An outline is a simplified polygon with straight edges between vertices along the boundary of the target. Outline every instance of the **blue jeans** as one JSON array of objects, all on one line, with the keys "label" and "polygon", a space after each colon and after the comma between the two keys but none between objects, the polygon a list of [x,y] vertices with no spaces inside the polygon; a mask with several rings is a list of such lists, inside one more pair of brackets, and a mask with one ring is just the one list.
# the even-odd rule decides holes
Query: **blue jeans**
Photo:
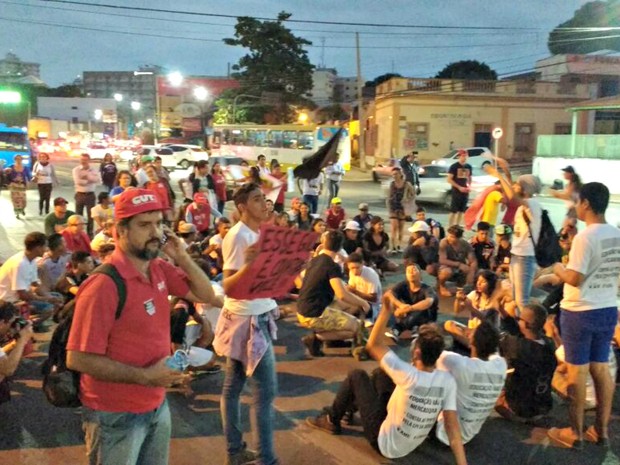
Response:
[{"label": "blue jeans", "polygon": [[510,279],[513,289],[513,297],[520,313],[523,309],[529,302],[537,265],[535,256],[526,256],[512,255],[509,271],[510,275]]},{"label": "blue jeans", "polygon": [[310,213],[315,214],[317,213],[319,196],[313,195],[303,195],[303,201],[309,204],[310,206]]},{"label": "blue jeans", "polygon": [[165,399],[160,407],[150,412],[139,414],[120,412],[110,412],[96,411],[83,406],[83,429],[85,433],[86,451],[90,465],[167,465],[168,461],[171,430],[171,422],[168,404]]},{"label": "blue jeans", "polygon": [[41,301],[37,300],[32,300],[28,302],[31,309],[32,314],[37,315],[44,313],[52,312],[54,309],[54,305],[48,302]]},{"label": "blue jeans", "polygon": [[338,197],[340,185],[340,181],[335,181],[330,179],[329,181],[328,179],[329,196],[328,205],[332,204],[331,203],[332,198],[337,197]]},{"label": "blue jeans", "polygon": [[[269,342],[269,347],[250,378],[252,391],[252,399],[250,413],[250,420],[255,440],[260,465],[273,465],[278,463],[273,446],[273,433],[274,413],[272,404],[277,392],[277,383],[275,367],[275,357],[268,328],[268,317],[266,314],[259,317],[260,328]],[[231,456],[243,450],[245,444],[242,439],[242,433],[240,415],[240,394],[246,382],[245,368],[242,363],[229,357],[226,362],[225,376],[220,404],[224,432],[227,445],[227,454]]]}]

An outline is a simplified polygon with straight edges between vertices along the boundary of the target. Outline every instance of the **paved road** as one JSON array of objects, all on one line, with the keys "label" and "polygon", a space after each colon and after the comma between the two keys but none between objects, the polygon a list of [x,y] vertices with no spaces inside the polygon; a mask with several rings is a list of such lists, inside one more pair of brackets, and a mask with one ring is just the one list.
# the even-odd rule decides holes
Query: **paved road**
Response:
[{"label": "paved road", "polygon": [[[355,426],[339,437],[308,428],[303,421],[306,416],[317,414],[321,408],[331,402],[340,382],[349,370],[360,367],[370,370],[377,365],[372,361],[357,363],[347,353],[347,349],[332,349],[327,358],[306,360],[300,338],[304,333],[295,323],[295,318],[290,316],[279,322],[279,337],[275,344],[278,363],[279,396],[275,402],[276,448],[283,465],[367,465],[390,462],[375,453],[361,436],[359,426]],[[14,384],[14,401],[0,406],[0,464],[47,465],[84,463],[82,440],[79,417],[70,409],[57,409],[46,403],[41,391],[39,365],[44,356],[49,334],[37,335],[36,351],[21,365]],[[578,453],[548,445],[545,428],[511,424],[493,414],[479,435],[466,448],[470,464],[545,465],[557,464],[570,465],[619,464],[620,460],[613,451],[620,451],[620,425],[618,419],[620,404],[616,395],[611,434],[613,450],[607,452],[595,446],[587,446],[585,452]],[[174,389],[168,395],[173,417],[173,434],[170,463],[174,465],[219,464],[224,462],[224,444],[219,414],[219,401],[224,375],[218,374],[193,381],[194,396],[188,397]],[[5,256],[20,248],[25,232],[41,228],[42,219],[30,215],[19,221],[12,216],[7,192],[0,195],[0,255]],[[344,182],[342,194],[347,211],[353,211],[360,201],[368,202],[375,213],[385,214],[378,185],[363,181]],[[448,449],[429,439],[416,452],[394,463],[414,463],[418,465],[454,463]],[[557,403],[547,425],[566,425],[566,406]],[[444,320],[450,317],[451,300],[442,298],[440,319]],[[547,208],[551,208],[554,220],[562,215],[562,204],[544,201]],[[70,164],[63,163],[59,170],[65,184]],[[431,215],[445,222],[446,213],[430,208]],[[250,391],[243,396],[245,419],[249,408]],[[407,358],[408,348],[404,345],[395,347],[401,357]],[[71,189],[64,185],[57,192],[71,199]],[[31,212],[37,194],[31,191]],[[394,275],[389,282],[400,279]],[[592,412],[586,416],[592,422]]]}]

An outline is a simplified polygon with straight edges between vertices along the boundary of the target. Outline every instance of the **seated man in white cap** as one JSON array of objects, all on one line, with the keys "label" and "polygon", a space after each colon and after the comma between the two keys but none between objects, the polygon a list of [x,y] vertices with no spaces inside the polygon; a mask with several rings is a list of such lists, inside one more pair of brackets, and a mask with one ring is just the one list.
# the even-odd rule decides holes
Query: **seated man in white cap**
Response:
[{"label": "seated man in white cap", "polygon": [[353,253],[363,253],[363,244],[360,235],[361,228],[357,222],[353,220],[351,220],[346,223],[344,230],[344,239],[342,248],[346,251],[349,255]]},{"label": "seated man in white cap", "polygon": [[415,263],[424,271],[431,275],[436,276],[439,266],[439,241],[431,232],[430,226],[424,221],[418,220],[408,229],[411,234],[409,245],[405,248],[403,256],[405,266],[411,263]]}]

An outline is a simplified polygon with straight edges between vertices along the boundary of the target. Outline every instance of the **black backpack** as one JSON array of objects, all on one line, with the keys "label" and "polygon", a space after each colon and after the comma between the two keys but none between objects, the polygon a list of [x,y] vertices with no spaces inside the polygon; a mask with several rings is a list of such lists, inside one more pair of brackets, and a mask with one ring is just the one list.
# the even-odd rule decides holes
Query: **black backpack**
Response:
[{"label": "black backpack", "polygon": [[562,250],[559,244],[559,237],[548,215],[548,211],[543,209],[541,217],[541,226],[538,241],[534,241],[530,224],[530,220],[527,214],[523,212],[524,219],[529,229],[531,239],[534,246],[536,260],[539,266],[544,268],[548,267],[561,260],[562,254]]},{"label": "black backpack", "polygon": [[[75,303],[76,298],[64,307],[66,317],[62,319],[54,331],[49,346],[48,358],[42,364],[43,384],[43,389],[47,399],[51,404],[57,407],[66,407],[73,408],[81,405],[79,398],[79,373],[66,367],[67,345],[71,328]],[[118,303],[115,315],[116,321],[120,318],[126,301],[127,293],[125,282],[113,265],[109,264],[102,264],[91,273],[105,274],[113,280],[117,288],[118,298]]]}]

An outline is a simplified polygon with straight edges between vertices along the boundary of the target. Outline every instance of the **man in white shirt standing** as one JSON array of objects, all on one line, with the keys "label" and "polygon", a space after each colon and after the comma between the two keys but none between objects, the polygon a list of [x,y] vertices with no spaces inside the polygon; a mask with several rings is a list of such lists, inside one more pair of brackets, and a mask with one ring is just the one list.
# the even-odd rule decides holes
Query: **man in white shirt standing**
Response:
[{"label": "man in white shirt standing", "polygon": [[[560,320],[567,368],[570,426],[566,428],[551,428],[547,433],[554,442],[577,449],[583,449],[583,440],[609,447],[608,425],[610,419],[614,388],[608,365],[610,344],[618,318],[617,295],[620,270],[620,230],[606,222],[605,214],[609,201],[609,189],[598,181],[582,185],[576,205],[577,218],[586,223],[586,228],[578,233],[573,240],[566,267],[560,263],[554,264],[553,271],[564,283],[564,296],[561,302]],[[588,371],[593,378],[597,401],[596,422],[584,432],[584,412],[586,392],[586,380]]]},{"label": "man in white shirt standing", "polygon": [[[341,434],[340,422],[347,412],[358,409],[361,417],[364,435],[373,447],[385,457],[392,459],[403,457],[417,448],[428,435],[442,410],[445,427],[457,465],[466,465],[466,459],[457,416],[457,388],[455,380],[449,373],[436,369],[436,362],[444,347],[444,340],[437,325],[429,324],[420,327],[419,335],[412,347],[412,361],[408,363],[400,359],[384,342],[384,333],[391,314],[390,305],[383,305],[365,348],[373,358],[379,361],[384,373],[376,374],[388,379],[372,381],[364,370],[355,370],[350,373],[341,386],[331,407],[325,409],[324,413],[315,418],[310,417],[305,420],[310,426],[334,434]],[[386,406],[386,393],[377,391],[376,386],[389,386],[390,378],[395,386]]]},{"label": "man in white shirt standing", "polygon": [[310,205],[310,209],[312,214],[316,214],[318,209],[318,204],[319,196],[321,195],[324,182],[324,176],[321,171],[318,176],[312,179],[301,179],[301,188],[303,196],[303,201]]},{"label": "man in white shirt standing", "polygon": [[97,185],[102,183],[101,177],[99,171],[90,166],[90,155],[83,153],[80,158],[80,165],[73,168],[72,172],[75,188],[75,213],[79,215],[84,216],[85,207],[88,220],[87,223],[87,233],[91,238],[93,234],[93,222],[91,210],[96,204],[95,190]]},{"label": "man in white shirt standing", "polygon": [[266,157],[264,154],[260,154],[257,158],[257,165],[259,172],[259,174],[264,175],[270,175],[271,173],[270,169],[269,168],[266,164]]},{"label": "man in white shirt standing", "polygon": [[338,197],[339,192],[340,184],[345,173],[343,168],[340,164],[337,157],[333,162],[329,162],[325,170],[325,174],[327,179],[329,191],[329,197],[328,204],[332,203],[331,202],[332,198]]},{"label": "man in white shirt standing", "polygon": [[[455,378],[457,385],[457,411],[463,444],[467,443],[477,435],[491,412],[502,390],[506,377],[507,364],[504,358],[498,355],[499,333],[498,329],[485,320],[470,333],[471,357],[464,356],[450,351],[443,351],[437,362],[437,369],[449,372]],[[443,414],[438,419],[436,433],[437,439],[443,443],[449,445]]]},{"label": "man in white shirt standing", "polygon": [[[255,460],[262,465],[276,465],[278,461],[273,446],[273,403],[277,390],[275,359],[272,341],[277,335],[273,312],[278,308],[275,301],[268,298],[241,300],[230,297],[229,293],[238,283],[246,278],[259,252],[257,245],[261,223],[267,218],[267,207],[264,195],[258,185],[250,183],[240,187],[234,195],[234,202],[241,215],[240,221],[225,235],[222,245],[224,278],[222,283],[226,295],[215,333],[214,347],[217,353],[226,357],[225,377],[221,399],[221,413],[227,448],[227,465],[240,465]],[[248,377],[254,379],[251,387],[254,400],[251,415],[257,441],[257,452],[250,451],[243,442],[240,418],[240,395]]]}]

